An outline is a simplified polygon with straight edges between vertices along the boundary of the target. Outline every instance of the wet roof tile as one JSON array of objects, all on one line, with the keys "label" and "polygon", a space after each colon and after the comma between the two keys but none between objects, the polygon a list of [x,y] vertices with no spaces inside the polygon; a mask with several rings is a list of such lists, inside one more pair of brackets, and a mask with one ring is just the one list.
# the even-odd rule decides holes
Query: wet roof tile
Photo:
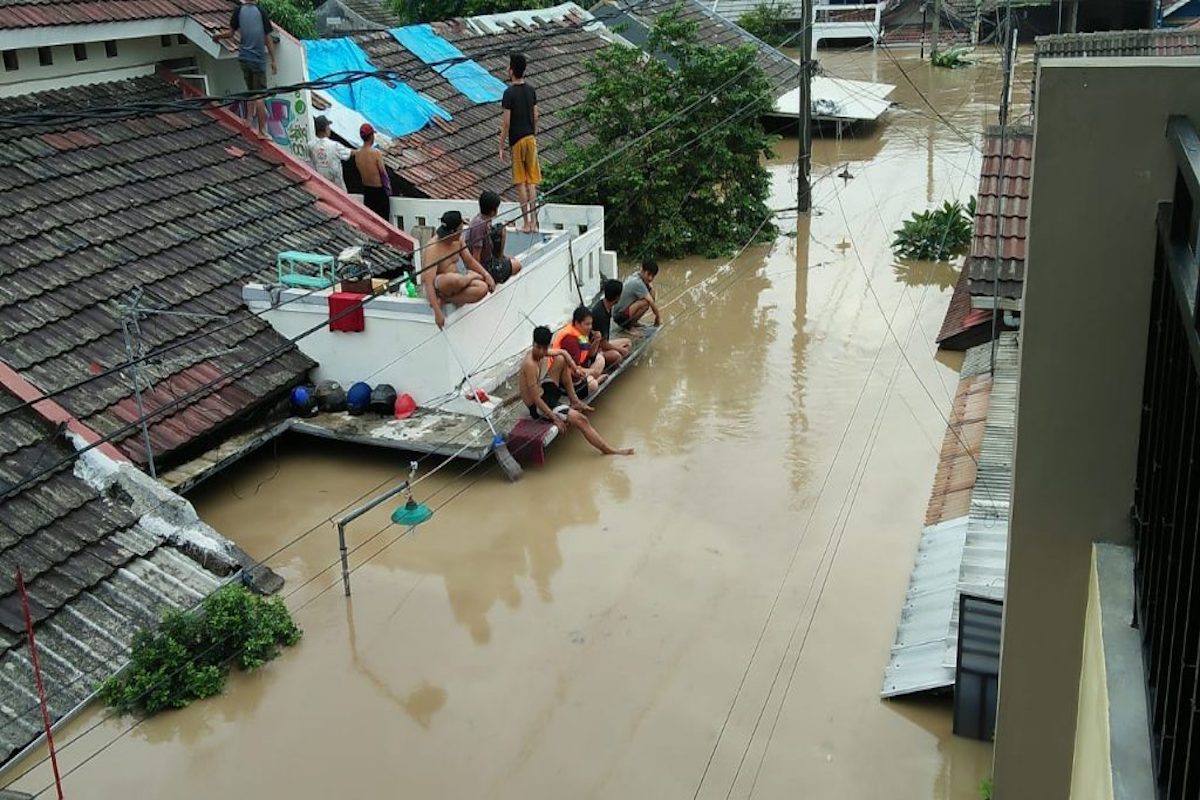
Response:
[{"label": "wet roof tile", "polygon": [[1022,296],[1025,271],[1026,246],[1032,177],[1033,139],[1031,130],[1019,128],[1009,130],[1004,138],[1004,155],[1001,159],[1001,132],[997,129],[990,130],[985,137],[972,241],[964,269],[968,276],[969,293],[974,296],[990,296],[998,292],[1001,297],[1018,299]]},{"label": "wet roof tile", "polygon": [[[184,342],[212,324],[244,310],[239,289],[248,280],[272,276],[276,253],[290,248],[332,254],[365,238],[355,227],[326,211],[285,158],[265,156],[211,112],[171,110],[163,115],[18,129],[0,148],[0,163],[21,167],[30,180],[10,193],[16,209],[0,250],[0,358],[43,391],[51,392],[126,360],[119,305],[132,289],[144,290],[144,306],[209,317],[151,316],[141,322],[142,344],[148,350]],[[205,439],[302,380],[313,363],[290,346],[263,321],[247,314],[244,322],[175,349],[162,363],[143,367],[144,405],[150,413],[170,405],[150,426],[157,457],[168,461],[174,452]],[[64,407],[105,435],[120,432],[119,446],[136,462],[144,459],[142,442],[130,425],[136,417],[129,376],[116,374],[60,397]],[[40,108],[102,106],[133,99],[153,101],[179,97],[177,88],[153,76],[131,80],[0,99],[0,114]],[[227,386],[206,387],[195,375],[216,376],[236,370]],[[237,143],[244,155],[233,159],[226,149]]]}]

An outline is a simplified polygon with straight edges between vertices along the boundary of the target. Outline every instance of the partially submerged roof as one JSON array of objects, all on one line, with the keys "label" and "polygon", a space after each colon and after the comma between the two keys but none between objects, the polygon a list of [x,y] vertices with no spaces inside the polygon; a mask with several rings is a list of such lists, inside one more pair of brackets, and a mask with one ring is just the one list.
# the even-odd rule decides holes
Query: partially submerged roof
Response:
[{"label": "partially submerged roof", "polygon": [[955,285],[940,329],[935,341],[940,347],[950,350],[964,350],[989,339],[992,314],[989,310],[972,308],[969,287],[969,272],[964,268],[960,273]]},{"label": "partially submerged roof", "polygon": [[[997,342],[995,367],[990,376],[991,343],[967,351],[927,515],[889,662],[885,669],[882,694],[886,698],[954,686],[958,628],[958,599],[961,594],[1003,599],[1015,428],[1019,346],[1016,333],[1006,333]],[[970,504],[963,509],[961,492],[969,491]],[[986,417],[981,427],[978,418],[986,403]]]},{"label": "partially submerged roof", "polygon": [[964,268],[968,274],[970,294],[974,297],[994,297],[1018,301],[1022,298],[1025,273],[1026,245],[1032,177],[1033,135],[1028,128],[1010,128],[1004,138],[1004,155],[1001,159],[1001,135],[998,129],[992,128],[985,139],[972,242]]},{"label": "partially submerged roof", "polygon": [[[389,167],[419,196],[476,199],[483,189],[491,189],[513,199],[510,166],[499,161],[496,145],[501,111],[499,102],[474,103],[448,80],[399,43],[389,31],[360,33],[352,36],[376,67],[412,75],[405,83],[429,97],[453,116],[449,122],[437,119],[418,132],[394,140],[384,153]],[[510,50],[519,49],[529,58],[528,81],[536,88],[541,116],[538,134],[539,154],[544,165],[560,158],[567,135],[566,110],[582,101],[589,81],[585,60],[611,43],[613,36],[599,23],[585,25],[592,16],[572,2],[550,8],[443,21],[431,24],[434,31],[493,76],[504,79]]]},{"label": "partially submerged roof", "polygon": [[[228,542],[198,520],[190,504],[162,488],[128,463],[123,465],[95,449],[71,465],[62,466],[0,501],[0,763],[7,760],[43,733],[16,577],[18,567],[23,571],[51,718],[57,721],[90,696],[100,682],[124,666],[135,631],[156,624],[165,609],[189,609],[236,572],[238,560]],[[0,489],[9,491],[32,475],[73,455],[81,441],[74,433],[54,425],[30,407],[18,410],[21,400],[0,387],[0,415],[0,440]]]},{"label": "partially submerged roof", "polygon": [[[274,145],[248,135],[238,120],[226,111],[176,110],[153,115],[7,129],[0,145],[0,181],[5,187],[6,226],[0,232],[0,358],[43,392],[52,392],[126,361],[119,305],[131,290],[143,289],[142,308],[170,311],[141,321],[141,343],[147,350],[187,342],[140,371],[146,411],[173,405],[149,424],[156,457],[168,456],[198,443],[304,380],[312,363],[263,321],[243,310],[240,287],[250,279],[273,276],[276,253],[288,249],[333,254],[368,237],[402,237]],[[139,417],[129,375],[117,372],[59,397],[72,414],[103,435],[114,434],[117,447],[133,461],[145,462],[141,438],[131,424]],[[0,113],[116,105],[130,100],[178,99],[179,90],[155,76],[1,99]],[[236,324],[190,342],[199,332],[241,319]]]}]

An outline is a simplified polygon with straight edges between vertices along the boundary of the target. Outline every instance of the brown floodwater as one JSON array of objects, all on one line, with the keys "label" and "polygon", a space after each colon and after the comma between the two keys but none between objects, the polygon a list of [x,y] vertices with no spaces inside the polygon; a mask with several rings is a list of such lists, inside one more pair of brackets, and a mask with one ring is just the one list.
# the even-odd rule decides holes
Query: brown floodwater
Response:
[{"label": "brown floodwater", "polygon": [[[438,509],[432,520],[405,537],[380,508],[351,526],[353,598],[342,597],[332,516],[404,477],[407,462],[398,454],[292,439],[217,477],[192,497],[204,519],[286,577],[284,593],[305,633],[303,642],[257,673],[235,675],[222,696],[136,724],[92,708],[57,734],[68,796],[94,798],[746,798],[972,799],[990,764],[990,746],[952,736],[946,701],[880,701],[878,692],[914,555],[956,375],[955,359],[937,358],[933,343],[957,273],[946,265],[897,262],[888,251],[891,233],[912,211],[972,194],[977,182],[979,133],[995,121],[1001,76],[994,55],[971,69],[933,72],[912,53],[895,53],[912,84],[885,52],[821,52],[821,64],[834,75],[894,82],[897,107],[871,135],[818,140],[813,158],[815,214],[798,227],[795,214],[782,216],[776,241],[746,250],[734,263],[697,259],[665,264],[659,282],[669,324],[648,355],[605,396],[592,421],[611,442],[638,448],[635,458],[602,458],[573,435],[514,486],[492,470],[454,462],[419,486],[418,497]],[[777,209],[795,205],[795,139],[783,140],[772,168]],[[44,764],[12,786],[38,792],[51,780]]]}]

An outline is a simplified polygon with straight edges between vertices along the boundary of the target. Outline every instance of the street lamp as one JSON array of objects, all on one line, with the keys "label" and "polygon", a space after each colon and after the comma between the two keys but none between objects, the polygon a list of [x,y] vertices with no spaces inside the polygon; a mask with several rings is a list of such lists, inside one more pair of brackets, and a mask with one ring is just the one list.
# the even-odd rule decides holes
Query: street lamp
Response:
[{"label": "street lamp", "polygon": [[413,461],[410,465],[410,473],[407,480],[339,519],[337,524],[344,593],[348,598],[351,594],[345,529],[348,524],[395,496],[402,493],[407,495],[406,503],[392,511],[391,520],[394,524],[407,526],[411,528],[430,519],[433,512],[427,505],[416,502],[412,496],[411,486],[417,469],[417,462]]}]

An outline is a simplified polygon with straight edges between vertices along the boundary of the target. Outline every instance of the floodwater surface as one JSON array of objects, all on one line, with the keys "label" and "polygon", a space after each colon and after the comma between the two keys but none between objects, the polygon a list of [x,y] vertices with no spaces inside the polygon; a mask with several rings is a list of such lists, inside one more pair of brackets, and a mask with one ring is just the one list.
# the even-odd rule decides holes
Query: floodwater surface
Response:
[{"label": "floodwater surface", "polygon": [[[205,520],[286,577],[285,597],[305,633],[303,641],[257,673],[234,675],[222,696],[136,724],[92,708],[57,734],[68,797],[212,798],[889,798],[893,800],[972,799],[991,764],[989,746],[952,736],[947,702],[881,701],[878,692],[911,568],[956,376],[953,360],[938,360],[933,343],[957,273],[947,265],[896,262],[888,250],[891,233],[911,212],[973,194],[978,178],[980,132],[995,121],[1001,74],[993,57],[970,69],[934,72],[911,51],[821,51],[821,65],[833,75],[894,82],[900,106],[870,135],[818,140],[813,164],[815,212],[810,220],[783,213],[774,243],[750,247],[733,262],[695,259],[663,265],[658,291],[668,325],[645,358],[603,397],[593,423],[612,443],[638,449],[633,458],[601,458],[574,434],[514,486],[488,465],[450,463],[418,486],[418,498],[437,509],[433,519],[410,534],[389,525],[386,505],[350,526],[353,597],[343,597],[332,517],[404,478],[408,463],[398,454],[291,439],[204,485],[192,498]],[[776,209],[795,206],[795,139],[784,140],[772,165]],[[51,781],[42,764],[12,786],[35,793]]]}]

